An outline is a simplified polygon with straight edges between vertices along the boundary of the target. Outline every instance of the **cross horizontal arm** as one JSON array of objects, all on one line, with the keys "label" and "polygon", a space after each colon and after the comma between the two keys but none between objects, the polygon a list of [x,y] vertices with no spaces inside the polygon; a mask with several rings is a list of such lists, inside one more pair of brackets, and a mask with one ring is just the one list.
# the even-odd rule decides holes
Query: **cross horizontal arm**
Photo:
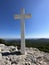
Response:
[{"label": "cross horizontal arm", "polygon": [[18,15],[20,14],[16,15],[15,14],[14,19],[16,19],[27,18],[31,18],[31,14],[22,14]]}]

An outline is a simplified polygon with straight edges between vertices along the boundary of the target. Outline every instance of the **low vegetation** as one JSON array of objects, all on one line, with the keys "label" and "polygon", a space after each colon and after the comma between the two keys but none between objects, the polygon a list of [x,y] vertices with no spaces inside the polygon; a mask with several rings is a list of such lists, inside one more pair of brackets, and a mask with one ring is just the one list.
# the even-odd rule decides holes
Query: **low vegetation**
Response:
[{"label": "low vegetation", "polygon": [[[33,47],[37,48],[42,51],[47,52],[49,52],[49,39],[27,39],[25,40],[26,44],[26,47]],[[21,45],[19,44],[21,43],[20,39],[18,40],[8,40],[0,39],[0,44],[4,44],[8,46],[14,45],[12,46],[18,46],[18,48],[19,50]]]}]

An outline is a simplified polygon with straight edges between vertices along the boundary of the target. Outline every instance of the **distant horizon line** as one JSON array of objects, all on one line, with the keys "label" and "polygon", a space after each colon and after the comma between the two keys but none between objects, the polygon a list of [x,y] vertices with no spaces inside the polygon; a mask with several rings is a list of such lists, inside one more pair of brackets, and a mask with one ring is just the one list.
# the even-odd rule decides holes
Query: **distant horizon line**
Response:
[{"label": "distant horizon line", "polygon": [[[18,39],[22,39],[20,38],[0,38],[1,39],[11,40]],[[49,38],[24,38],[27,39],[49,39]]]}]

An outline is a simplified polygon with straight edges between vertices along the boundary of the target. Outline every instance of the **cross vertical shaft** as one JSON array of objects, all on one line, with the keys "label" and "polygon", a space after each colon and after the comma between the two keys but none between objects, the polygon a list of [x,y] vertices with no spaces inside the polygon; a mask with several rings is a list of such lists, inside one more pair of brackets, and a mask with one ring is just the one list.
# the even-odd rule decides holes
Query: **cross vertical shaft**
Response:
[{"label": "cross vertical shaft", "polygon": [[25,14],[25,10],[23,9],[21,9],[21,53],[24,54],[25,54],[25,24],[23,15]]}]

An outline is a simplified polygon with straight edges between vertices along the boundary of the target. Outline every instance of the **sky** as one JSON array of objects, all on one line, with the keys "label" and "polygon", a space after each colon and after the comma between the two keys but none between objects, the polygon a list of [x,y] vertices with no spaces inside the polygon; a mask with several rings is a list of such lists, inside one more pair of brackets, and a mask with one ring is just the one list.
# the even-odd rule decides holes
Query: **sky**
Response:
[{"label": "sky", "polygon": [[21,38],[21,27],[20,22],[22,21],[18,20],[15,20],[14,17],[15,14],[21,14],[20,10],[22,9],[20,8],[24,8],[25,10],[25,14],[27,14],[31,13],[32,17],[28,19],[25,19],[25,38],[49,38],[49,0],[0,0],[0,38],[7,38],[5,39],[10,38],[8,39],[14,38],[18,38],[16,39]]}]

